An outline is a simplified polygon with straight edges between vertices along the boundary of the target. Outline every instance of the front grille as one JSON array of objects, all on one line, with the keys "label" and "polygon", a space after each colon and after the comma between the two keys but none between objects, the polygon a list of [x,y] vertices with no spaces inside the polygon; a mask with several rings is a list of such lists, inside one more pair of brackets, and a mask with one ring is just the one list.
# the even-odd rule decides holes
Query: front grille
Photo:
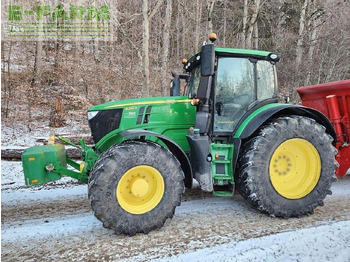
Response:
[{"label": "front grille", "polygon": [[107,134],[116,129],[119,128],[120,123],[123,110],[124,109],[115,109],[113,110],[108,110],[100,111],[96,116],[89,120],[89,123],[93,139],[95,143],[96,143]]}]

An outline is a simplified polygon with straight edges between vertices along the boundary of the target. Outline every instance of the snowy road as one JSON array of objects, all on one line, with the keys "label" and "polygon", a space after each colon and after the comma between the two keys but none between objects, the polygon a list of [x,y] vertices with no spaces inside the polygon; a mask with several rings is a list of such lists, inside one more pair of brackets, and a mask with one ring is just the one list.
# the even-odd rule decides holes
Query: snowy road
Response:
[{"label": "snowy road", "polygon": [[[208,261],[260,260],[299,261],[309,261],[315,257],[322,261],[350,261],[350,178],[341,179],[333,184],[333,195],[326,198],[324,206],[317,209],[313,215],[289,219],[272,218],[257,211],[238,195],[233,198],[215,198],[196,189],[186,191],[182,205],[177,209],[173,219],[167,221],[162,229],[151,232],[147,235],[138,234],[133,237],[115,235],[112,231],[104,229],[101,224],[92,214],[86,195],[86,186],[73,183],[69,180],[35,189],[25,188],[19,179],[12,181],[6,175],[2,181],[2,256],[2,261],[39,261],[66,260],[87,261],[92,260],[107,261],[128,260],[132,261],[159,260],[199,261],[204,259]],[[2,176],[8,171],[21,173],[18,165],[3,161]]]}]

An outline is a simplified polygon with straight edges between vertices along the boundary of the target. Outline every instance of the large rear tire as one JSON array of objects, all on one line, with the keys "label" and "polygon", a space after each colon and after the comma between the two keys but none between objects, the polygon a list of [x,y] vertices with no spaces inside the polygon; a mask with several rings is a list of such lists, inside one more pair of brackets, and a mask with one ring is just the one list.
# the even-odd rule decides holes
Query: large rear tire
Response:
[{"label": "large rear tire", "polygon": [[176,158],[170,151],[153,142],[130,141],[114,146],[100,156],[95,165],[89,178],[89,197],[92,209],[96,217],[102,222],[104,227],[112,229],[118,234],[123,233],[133,235],[139,232],[147,233],[156,228],[161,228],[167,218],[172,218],[176,207],[180,205],[181,201],[181,196],[184,190],[184,175],[179,162]]},{"label": "large rear tire", "polygon": [[260,129],[255,136],[244,144],[240,155],[238,172],[236,178],[237,187],[241,195],[260,210],[266,212],[272,216],[285,217],[294,217],[313,212],[316,207],[323,205],[323,201],[327,194],[331,194],[330,188],[335,176],[335,170],[337,166],[335,159],[336,150],[332,144],[332,137],[326,133],[325,128],[311,118],[299,116],[277,118]]}]

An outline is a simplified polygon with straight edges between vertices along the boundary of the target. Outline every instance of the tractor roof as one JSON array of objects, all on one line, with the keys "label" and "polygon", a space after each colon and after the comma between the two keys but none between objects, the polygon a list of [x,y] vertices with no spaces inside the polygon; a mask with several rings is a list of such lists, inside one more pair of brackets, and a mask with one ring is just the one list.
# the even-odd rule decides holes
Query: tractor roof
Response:
[{"label": "tractor roof", "polygon": [[[257,50],[244,49],[226,48],[217,48],[216,46],[215,51],[218,56],[222,56],[243,57],[250,57],[260,59],[268,59],[268,56],[273,53],[272,52]],[[189,72],[200,63],[200,61],[198,57],[200,57],[200,52],[198,52],[191,57],[185,65],[184,63],[184,69],[188,72]]]},{"label": "tractor roof", "polygon": [[229,54],[247,56],[255,56],[263,58],[267,57],[272,52],[257,50],[242,49],[226,48],[215,48],[216,53],[223,54]]}]

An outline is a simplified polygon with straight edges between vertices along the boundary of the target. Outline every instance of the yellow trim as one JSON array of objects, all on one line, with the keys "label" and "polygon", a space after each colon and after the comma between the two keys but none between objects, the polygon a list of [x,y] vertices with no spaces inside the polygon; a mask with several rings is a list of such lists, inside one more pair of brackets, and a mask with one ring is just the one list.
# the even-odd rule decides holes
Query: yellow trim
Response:
[{"label": "yellow trim", "polygon": [[157,206],[163,197],[165,188],[163,178],[161,174],[158,170],[151,166],[144,165],[140,165],[130,169],[122,176],[116,188],[116,197],[120,206],[126,211],[132,214],[143,214],[150,211]]},{"label": "yellow trim", "polygon": [[38,179],[35,179],[31,180],[32,185],[33,183],[37,183],[38,181]]},{"label": "yellow trim", "polygon": [[35,161],[35,157],[30,157],[29,156],[28,161]]},{"label": "yellow trim", "polygon": [[80,173],[82,173],[84,169],[85,164],[84,160],[82,163],[81,161],[79,168],[80,166],[79,170],[80,168]]},{"label": "yellow trim", "polygon": [[187,100],[172,100],[160,101],[138,102],[124,104],[108,106],[104,108],[106,109],[109,108],[123,107],[128,106],[142,105],[159,104],[164,104],[181,103],[188,103],[192,101],[189,99],[185,99]]},{"label": "yellow trim", "polygon": [[282,196],[289,199],[299,199],[304,197],[310,193],[315,187],[320,179],[321,171],[321,160],[317,149],[307,140],[299,138],[294,138],[286,141],[279,145],[272,155],[269,166],[269,172],[270,180],[275,190]]}]

